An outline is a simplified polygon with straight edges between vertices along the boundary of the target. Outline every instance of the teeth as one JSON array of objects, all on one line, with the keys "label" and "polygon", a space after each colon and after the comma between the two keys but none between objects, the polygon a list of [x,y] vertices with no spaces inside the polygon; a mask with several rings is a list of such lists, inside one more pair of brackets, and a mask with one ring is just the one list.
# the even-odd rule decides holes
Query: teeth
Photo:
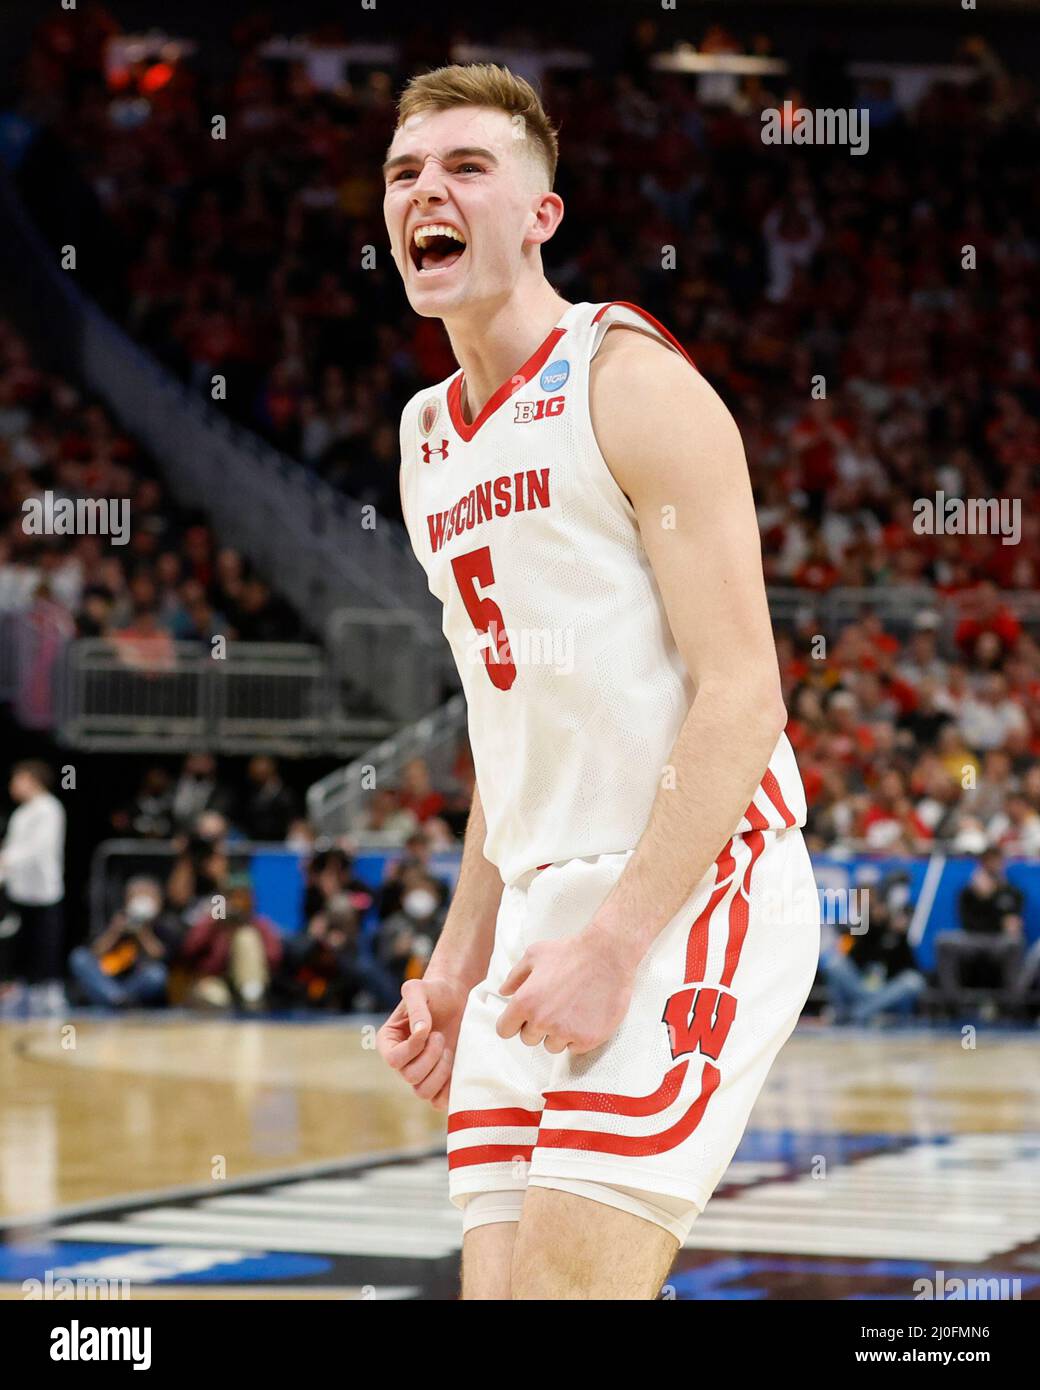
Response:
[{"label": "teeth", "polygon": [[436,236],[447,237],[457,241],[465,247],[466,243],[462,234],[452,227],[446,224],[429,224],[414,229],[413,238],[416,245],[422,248],[426,246],[428,240]]}]

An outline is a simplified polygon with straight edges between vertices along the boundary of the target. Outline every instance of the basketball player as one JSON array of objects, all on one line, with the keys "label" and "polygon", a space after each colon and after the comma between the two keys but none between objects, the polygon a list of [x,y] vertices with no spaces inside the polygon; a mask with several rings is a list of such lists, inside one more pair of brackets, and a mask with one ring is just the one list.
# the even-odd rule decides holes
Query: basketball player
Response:
[{"label": "basketball player", "polygon": [[385,165],[384,211],[393,255],[414,311],[443,320],[462,370],[409,402],[401,420],[401,502],[412,544],[437,598],[465,691],[476,781],[457,892],[423,980],[409,981],[378,1039],[381,1054],[422,1099],[448,1111],[450,1197],[464,1212],[463,1296],[468,1299],[654,1299],[682,1242],[728,1166],[773,1059],[793,1029],[814,977],[819,944],[818,898],[801,832],[806,805],[786,726],[763,580],[758,530],[742,443],[728,411],[669,332],[634,305],[567,303],[545,279],[540,254],[564,215],[554,184],[557,138],[531,86],[498,66],[447,66],[409,82]]}]

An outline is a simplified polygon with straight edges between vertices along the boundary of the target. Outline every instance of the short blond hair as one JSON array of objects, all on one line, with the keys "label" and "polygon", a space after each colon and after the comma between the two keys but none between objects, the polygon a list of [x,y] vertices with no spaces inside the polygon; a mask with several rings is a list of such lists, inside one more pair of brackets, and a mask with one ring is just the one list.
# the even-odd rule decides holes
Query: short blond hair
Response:
[{"label": "short blond hair", "polygon": [[558,158],[557,130],[552,125],[537,93],[529,82],[500,65],[482,63],[469,65],[455,64],[441,67],[413,77],[405,87],[398,101],[398,130],[411,118],[426,111],[440,111],[468,105],[485,107],[501,111],[510,116],[526,138],[534,142],[535,151],[546,167],[550,190],[554,182]]}]

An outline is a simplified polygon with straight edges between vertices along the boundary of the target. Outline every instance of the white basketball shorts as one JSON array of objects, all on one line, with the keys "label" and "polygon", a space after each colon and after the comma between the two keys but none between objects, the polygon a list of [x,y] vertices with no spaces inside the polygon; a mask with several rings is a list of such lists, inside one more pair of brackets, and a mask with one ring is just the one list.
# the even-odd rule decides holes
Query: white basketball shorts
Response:
[{"label": "white basketball shorts", "polygon": [[773,1061],[797,1022],[815,975],[820,943],[819,902],[813,872],[800,828],[752,832],[732,837],[685,905],[661,932],[638,968],[631,1006],[614,1037],[587,1055],[557,1054],[497,1035],[496,1024],[505,1004],[497,989],[531,943],[570,935],[587,925],[623,870],[632,851],[566,861],[532,872],[503,891],[487,978],[470,992],[461,1027],[450,1089],[448,1148],[451,1200],[462,1207],[473,1193],[526,1188],[529,1178],[557,1178],[616,1185],[689,1200],[701,1211],[727,1169]]}]

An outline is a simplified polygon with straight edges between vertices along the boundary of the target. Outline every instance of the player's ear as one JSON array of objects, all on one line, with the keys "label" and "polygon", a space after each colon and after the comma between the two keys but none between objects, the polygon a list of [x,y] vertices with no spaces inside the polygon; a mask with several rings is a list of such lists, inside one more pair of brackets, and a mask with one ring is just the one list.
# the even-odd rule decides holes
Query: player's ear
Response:
[{"label": "player's ear", "polygon": [[550,191],[544,191],[538,195],[532,204],[532,217],[530,226],[525,241],[541,245],[552,237],[563,218],[564,208],[563,202],[559,195]]}]

